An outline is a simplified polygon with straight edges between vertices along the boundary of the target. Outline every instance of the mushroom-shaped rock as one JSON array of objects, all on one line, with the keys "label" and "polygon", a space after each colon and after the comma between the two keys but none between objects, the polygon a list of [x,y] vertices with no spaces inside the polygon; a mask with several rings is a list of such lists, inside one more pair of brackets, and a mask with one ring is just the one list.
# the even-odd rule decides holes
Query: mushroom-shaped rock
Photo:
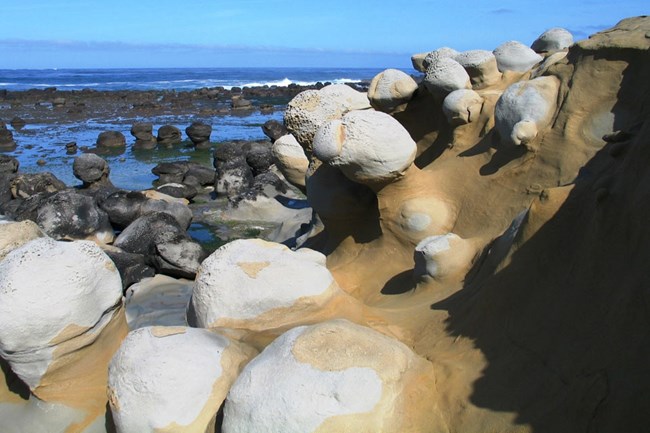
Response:
[{"label": "mushroom-shaped rock", "polygon": [[393,111],[396,107],[410,100],[417,89],[418,85],[413,78],[400,70],[392,69],[387,69],[374,77],[370,84],[368,92],[368,98],[373,108],[382,111],[389,112]]},{"label": "mushroom-shaped rock", "polygon": [[444,99],[442,108],[445,115],[450,124],[455,125],[460,125],[469,123],[477,119],[481,111],[483,103],[483,99],[478,93],[473,90],[467,89],[460,89],[450,93]]},{"label": "mushroom-shaped rock", "polygon": [[314,135],[323,124],[330,120],[340,118],[349,111],[371,108],[366,94],[357,91],[346,85],[337,84],[327,86],[319,90],[308,90],[300,93],[290,101],[284,115],[284,121],[287,128],[296,138],[301,145],[310,151]]},{"label": "mushroom-shaped rock", "polygon": [[319,159],[328,164],[339,168],[347,177],[356,182],[367,184],[391,181],[402,176],[405,171],[413,162],[416,154],[416,145],[406,129],[390,115],[376,111],[354,111],[347,114],[340,120],[333,120],[324,125],[318,132],[314,139],[314,153]]},{"label": "mushroom-shaped rock", "polygon": [[168,214],[173,217],[182,228],[186,229],[190,224],[193,216],[191,211],[187,205],[181,201],[165,194],[161,193],[156,197],[151,191],[117,191],[104,199],[100,204],[100,208],[106,212],[111,222],[119,227],[126,227],[138,218],[142,216],[156,212],[160,212]]},{"label": "mushroom-shaped rock", "polygon": [[210,136],[212,132],[212,126],[201,122],[194,122],[189,126],[185,130],[187,135],[195,146],[199,148],[209,147],[210,143]]},{"label": "mushroom-shaped rock", "polygon": [[404,344],[368,328],[342,320],[334,320],[310,326],[297,327],[281,335],[245,367],[231,389],[225,403],[223,429],[224,433],[248,433],[263,431],[271,433],[346,432],[365,432],[386,433],[436,431],[445,431],[441,415],[434,402],[436,391],[433,367]]},{"label": "mushroom-shaped rock", "polygon": [[506,71],[525,72],[529,70],[534,66],[543,60],[543,58],[529,47],[517,41],[509,41],[502,44],[493,51],[493,53],[496,58],[499,71],[503,72]]},{"label": "mushroom-shaped rock", "polygon": [[502,75],[498,68],[496,58],[492,52],[485,50],[469,50],[458,54],[453,58],[464,67],[470,77],[473,89],[481,89],[495,84],[500,81]]},{"label": "mushroom-shaped rock", "polygon": [[567,30],[563,28],[559,28],[555,27],[548,30],[543,33],[535,40],[531,46],[532,50],[538,53],[549,53],[564,50],[570,47],[573,43],[573,35]]},{"label": "mushroom-shaped rock", "polygon": [[9,130],[5,128],[0,128],[0,151],[10,151],[16,149],[16,144],[13,137],[13,133]]},{"label": "mushroom-shaped rock", "polygon": [[416,246],[414,254],[414,276],[418,279],[426,280],[431,279],[442,281],[451,277],[463,275],[468,271],[476,251],[469,241],[461,238],[453,233],[446,233],[448,234],[431,236],[424,239]]},{"label": "mushroom-shaped rock", "polygon": [[426,75],[424,79],[424,83],[429,92],[435,95],[445,96],[452,91],[465,88],[471,88],[470,77],[464,67],[451,57],[440,57],[432,62],[427,69]]},{"label": "mushroom-shaped rock", "polygon": [[172,146],[178,144],[182,141],[182,134],[180,130],[176,126],[170,125],[164,125],[158,129],[157,136],[157,141],[159,146],[171,147]]},{"label": "mushroom-shaped rock", "polygon": [[454,58],[460,53],[454,49],[447,47],[442,47],[433,51],[426,53],[425,57],[423,61],[423,66],[424,70],[422,72],[426,73],[429,66],[437,61],[442,58]]},{"label": "mushroom-shaped rock", "polygon": [[34,239],[46,236],[41,230],[38,225],[30,220],[18,222],[4,221],[0,222],[0,260],[2,260],[7,254],[28,242]]},{"label": "mushroom-shaped rock", "polygon": [[99,156],[91,153],[87,153],[76,157],[73,163],[73,173],[75,177],[83,182],[84,187],[112,186],[112,185],[109,179],[110,168],[107,162]]},{"label": "mushroom-shaped rock", "polygon": [[129,333],[110,363],[108,385],[109,402],[118,433],[136,432],[151,433],[164,431],[185,432],[206,432],[210,425],[214,426],[214,419],[230,387],[242,367],[253,355],[254,351],[207,330],[183,327],[167,327],[157,326],[141,328]]},{"label": "mushroom-shaped rock", "polygon": [[273,155],[276,166],[289,182],[301,188],[305,188],[305,177],[309,164],[308,160],[303,149],[293,135],[288,134],[282,136],[275,141],[272,148]]},{"label": "mushroom-shaped rock", "polygon": [[[95,243],[86,241],[61,242],[48,238],[39,238],[25,244],[7,255],[0,265],[0,355],[9,362],[13,370],[30,388],[33,393],[43,400],[68,398],[79,399],[82,395],[77,388],[83,381],[90,388],[97,384],[88,369],[93,362],[97,364],[93,368],[101,369],[101,358],[83,360],[84,352],[89,352],[91,343],[99,339],[102,331],[121,310],[122,288],[119,273],[111,261]],[[116,345],[105,340],[106,348],[94,347],[100,351],[108,351],[109,358]],[[85,365],[73,375],[67,369],[74,369],[75,362]]]},{"label": "mushroom-shaped rock", "polygon": [[536,137],[539,130],[546,127],[551,121],[557,105],[557,96],[560,84],[558,78],[551,76],[545,76],[526,81],[516,83],[507,88],[498,101],[495,107],[495,124],[502,141],[517,145],[526,145]]},{"label": "mushroom-shaped rock", "polygon": [[295,252],[283,245],[256,239],[246,239],[231,242],[219,248],[202,263],[198,271],[188,314],[188,323],[207,328],[226,327],[234,329],[261,331],[304,323],[316,314],[321,314],[326,307],[336,296],[347,297],[339,288],[330,272],[322,263],[322,254],[315,252],[308,254]]},{"label": "mushroom-shaped rock", "polygon": [[117,131],[105,131],[100,133],[95,144],[99,147],[110,148],[122,148],[126,146],[126,140],[124,136],[121,132]]}]

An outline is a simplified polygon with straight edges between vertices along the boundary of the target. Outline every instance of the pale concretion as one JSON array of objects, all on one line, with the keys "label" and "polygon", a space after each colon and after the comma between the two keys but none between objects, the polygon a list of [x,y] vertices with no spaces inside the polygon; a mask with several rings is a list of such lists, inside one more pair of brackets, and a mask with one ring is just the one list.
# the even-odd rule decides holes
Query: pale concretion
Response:
[{"label": "pale concretion", "polygon": [[233,241],[221,247],[203,261],[198,271],[191,302],[191,307],[198,326],[207,328],[223,326],[234,321],[254,322],[255,318],[279,309],[295,308],[305,314],[312,310],[318,310],[339,290],[330,272],[321,264],[323,259],[315,260],[314,257],[320,254],[314,251],[308,254],[293,252],[284,245],[255,239]]},{"label": "pale concretion", "polygon": [[466,88],[471,88],[470,77],[464,67],[451,57],[440,57],[431,63],[427,69],[426,75],[424,79],[424,83],[426,87],[432,94],[444,96],[455,90]]},{"label": "pale concretion", "polygon": [[30,220],[26,220],[19,222],[4,222],[0,223],[0,260],[2,260],[8,253],[30,241],[37,238],[46,236],[38,226],[37,224]]},{"label": "pale concretion", "polygon": [[309,161],[305,154],[304,150],[293,135],[287,134],[277,139],[273,144],[272,148],[272,152],[276,166],[288,181],[294,185],[303,188],[305,187],[305,176],[309,165]]},{"label": "pale concretion", "polygon": [[426,423],[412,412],[421,402],[412,400],[417,388],[429,387],[429,391],[418,396],[424,398],[435,393],[432,367],[403,344],[368,328],[341,319],[310,326],[294,328],[278,338],[245,367],[229,393],[225,405],[223,431],[227,433],[239,433],[265,431],[270,433],[327,432],[355,432],[362,431],[383,432],[422,431],[439,427],[434,410],[430,411]]},{"label": "pale concretion", "polygon": [[498,68],[496,58],[492,52],[485,50],[470,50],[459,53],[453,58],[464,67],[470,77],[473,89],[479,89],[493,85],[499,82],[502,75]]},{"label": "pale concretion", "polygon": [[329,120],[341,118],[347,112],[352,110],[369,109],[370,105],[366,94],[359,92],[344,84],[336,84],[327,86],[319,90],[308,90],[300,93],[288,103],[284,116],[285,126],[296,138],[299,143],[308,150],[311,150],[312,139],[320,126]]},{"label": "pale concretion", "polygon": [[237,347],[231,347],[231,343],[225,338],[206,330],[184,327],[144,327],[129,333],[110,363],[108,385],[109,402],[118,433],[139,433],[167,431],[203,433],[216,414],[239,370],[241,364],[247,360],[247,355]]},{"label": "pale concretion", "polygon": [[415,143],[403,126],[392,117],[384,113],[375,111],[355,111],[347,114],[340,120],[334,120],[324,125],[318,132],[314,139],[314,154],[321,160],[326,163],[339,168],[347,177],[356,182],[369,183],[391,181],[401,176],[412,163],[415,157],[416,147]]},{"label": "pale concretion", "polygon": [[482,97],[475,91],[468,89],[460,89],[450,93],[444,98],[442,109],[449,123],[455,125],[467,124],[477,119],[481,111],[484,102]]},{"label": "pale concretion", "polygon": [[429,66],[437,61],[442,58],[453,58],[459,54],[459,52],[452,48],[446,47],[442,47],[437,49],[430,52],[426,53],[423,61],[423,66],[424,70],[420,72],[426,73]]},{"label": "pale concretion", "polygon": [[502,141],[517,145],[525,145],[533,140],[540,130],[548,126],[557,106],[557,96],[559,89],[559,80],[552,76],[545,76],[526,81],[516,83],[507,88],[498,101],[495,108],[495,118],[496,126]]},{"label": "pale concretion", "polygon": [[0,325],[0,355],[8,361],[18,376],[33,389],[37,387],[50,362],[57,343],[66,340],[93,328],[96,333],[111,316],[110,312],[121,303],[122,291],[121,279],[113,263],[95,243],[88,241],[60,242],[47,238],[39,238],[28,243],[8,254],[0,264]]},{"label": "pale concretion", "polygon": [[556,27],[548,30],[541,34],[533,43],[531,47],[535,52],[542,53],[554,52],[568,49],[573,43],[573,35],[567,29]]},{"label": "pale concretion", "polygon": [[375,109],[386,112],[391,112],[398,106],[409,101],[419,86],[412,77],[402,71],[394,69],[387,69],[375,76],[371,82],[368,91],[368,98],[371,104]]},{"label": "pale concretion", "polygon": [[414,254],[415,267],[414,268],[414,276],[417,278],[431,278],[435,280],[443,280],[447,277],[467,270],[474,255],[475,251],[468,242],[452,232],[442,235],[430,236],[424,239],[416,246]]},{"label": "pale concretion", "polygon": [[419,53],[411,55],[411,60],[413,68],[418,71],[423,73],[426,72],[426,67],[424,67],[424,61],[427,55],[428,55],[428,51],[423,53]]},{"label": "pale concretion", "polygon": [[538,63],[542,61],[542,57],[530,48],[517,41],[509,41],[502,44],[493,51],[493,53],[496,58],[498,69],[502,72],[506,71],[525,72],[529,70]]}]

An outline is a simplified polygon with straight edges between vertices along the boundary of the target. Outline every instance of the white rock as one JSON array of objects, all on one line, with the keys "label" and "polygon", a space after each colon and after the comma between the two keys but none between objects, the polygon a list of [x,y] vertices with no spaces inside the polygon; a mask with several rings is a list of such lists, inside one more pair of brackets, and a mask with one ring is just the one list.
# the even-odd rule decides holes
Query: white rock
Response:
[{"label": "white rock", "polygon": [[458,54],[453,58],[464,67],[470,77],[473,88],[478,89],[490,86],[500,81],[502,75],[498,68],[496,58],[492,52],[485,50],[469,50]]},{"label": "white rock", "polygon": [[[323,258],[318,261],[313,257],[321,254],[315,251],[308,254],[294,252],[283,245],[255,239],[233,241],[219,248],[202,263],[197,274],[190,307],[195,317],[196,323],[199,327],[211,328],[229,325],[236,322],[243,327],[248,325],[264,327],[266,323],[261,316],[266,317],[270,323],[278,324],[282,322],[302,318],[311,312],[317,311],[340,291],[328,269],[322,265]],[[289,310],[297,310],[293,316]]]},{"label": "white rock", "polygon": [[231,343],[225,338],[206,330],[183,327],[146,327],[130,332],[110,362],[108,377],[108,395],[113,417],[118,433],[136,432],[140,433],[165,431],[184,432],[204,432],[221,405],[230,386],[238,374],[240,366],[248,357],[237,347],[231,347]]},{"label": "white rock", "polygon": [[481,111],[483,103],[483,98],[475,91],[467,89],[460,89],[450,93],[444,99],[442,109],[450,124],[454,125],[467,124],[477,119]]},{"label": "white rock", "polygon": [[541,34],[533,43],[530,47],[536,52],[541,53],[554,52],[564,50],[570,47],[573,43],[573,36],[567,29],[555,27],[548,30]]},{"label": "white rock", "polygon": [[436,50],[426,53],[425,57],[423,61],[424,72],[426,72],[430,65],[435,62],[442,58],[453,58],[457,56],[459,52],[452,48],[446,47],[442,47]]},{"label": "white rock", "polygon": [[326,163],[339,168],[351,180],[361,183],[370,183],[390,181],[402,176],[404,172],[413,162],[416,154],[416,145],[406,129],[396,120],[388,114],[375,111],[355,111],[347,114],[340,120],[331,121],[323,126],[318,132],[314,139],[314,154],[321,160]]},{"label": "white rock", "polygon": [[[379,433],[413,431],[439,431],[440,424],[435,406],[430,406],[435,386],[432,367],[403,344],[368,328],[341,319],[310,326],[294,328],[279,337],[244,368],[230,390],[225,404],[223,429],[224,433],[249,433],[263,431],[269,433],[305,433],[323,431],[344,433],[365,431]],[[430,405],[426,411],[422,406],[424,399]],[[419,418],[426,414],[427,420]]]},{"label": "white rock", "polygon": [[392,69],[387,69],[375,76],[371,82],[368,91],[368,98],[371,104],[375,109],[386,112],[391,112],[398,106],[409,101],[412,97],[418,86],[413,78],[400,70]]},{"label": "white rock", "polygon": [[340,118],[349,111],[371,108],[366,93],[359,92],[344,84],[337,84],[324,87],[319,90],[308,90],[300,93],[289,102],[284,114],[284,122],[286,127],[303,147],[310,150],[313,137],[322,124],[330,120]]},{"label": "white rock", "polygon": [[502,72],[506,71],[525,72],[529,70],[544,59],[542,57],[530,48],[517,41],[509,41],[502,44],[493,51],[493,53],[496,58],[498,69]]},{"label": "white rock", "polygon": [[426,67],[424,67],[424,61],[427,55],[428,55],[428,51],[423,53],[419,53],[411,55],[411,60],[413,68],[418,71],[423,73],[426,72]]},{"label": "white rock", "polygon": [[498,101],[495,107],[495,125],[502,140],[508,144],[525,145],[532,141],[537,135],[538,131],[549,125],[557,105],[557,96],[560,84],[558,79],[552,76],[545,76],[526,81],[516,83],[507,88]]},{"label": "white rock", "polygon": [[309,165],[309,161],[303,149],[294,136],[290,134],[286,134],[275,141],[272,147],[272,152],[276,165],[280,171],[288,181],[297,186],[301,187],[305,187],[305,176]]},{"label": "white rock", "polygon": [[424,79],[424,83],[427,88],[432,94],[444,96],[455,90],[466,88],[471,88],[470,78],[467,72],[463,66],[451,57],[441,57],[431,63],[428,68]]},{"label": "white rock", "polygon": [[87,241],[59,242],[49,238],[41,238],[31,241],[8,254],[0,265],[0,355],[10,363],[15,373],[33,390],[38,386],[42,376],[47,370],[54,356],[63,355],[55,352],[59,343],[85,332],[98,333],[111,318],[110,312],[121,303],[122,295],[121,279],[113,263],[95,243]]}]

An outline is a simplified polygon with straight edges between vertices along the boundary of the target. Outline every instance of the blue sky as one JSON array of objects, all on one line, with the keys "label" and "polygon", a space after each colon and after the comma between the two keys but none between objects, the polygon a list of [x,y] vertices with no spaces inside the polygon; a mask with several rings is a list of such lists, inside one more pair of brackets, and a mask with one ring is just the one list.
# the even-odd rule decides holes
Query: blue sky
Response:
[{"label": "blue sky", "polygon": [[277,0],[109,0],[0,0],[0,68],[149,67],[305,66],[324,67],[410,67],[410,54],[448,46],[458,50],[477,49],[492,49],[507,40],[518,40],[529,45],[545,29],[558,26],[569,29],[577,40],[611,26],[625,17],[647,14],[650,8],[647,0],[612,0],[490,1],[482,0],[444,1],[410,0],[406,1],[336,0],[305,1]]}]

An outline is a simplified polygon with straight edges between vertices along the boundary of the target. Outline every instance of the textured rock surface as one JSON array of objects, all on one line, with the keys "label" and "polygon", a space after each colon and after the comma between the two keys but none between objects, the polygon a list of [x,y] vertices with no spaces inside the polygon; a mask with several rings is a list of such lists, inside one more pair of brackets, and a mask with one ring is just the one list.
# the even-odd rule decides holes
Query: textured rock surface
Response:
[{"label": "textured rock surface", "polygon": [[73,166],[73,173],[76,178],[82,181],[85,187],[93,186],[97,187],[102,186],[108,186],[112,185],[109,179],[110,168],[107,162],[103,158],[91,153],[78,156],[74,159]]},{"label": "textured rock surface", "polygon": [[453,125],[460,125],[469,123],[478,119],[480,113],[484,102],[483,98],[475,91],[467,89],[461,89],[452,92],[446,96],[443,102],[442,109],[449,123]]},{"label": "textured rock surface", "polygon": [[216,414],[237,374],[254,352],[206,330],[183,327],[146,327],[130,332],[111,361],[109,369],[108,394],[112,413],[118,432],[155,432],[166,431],[203,433],[214,426]]},{"label": "textured rock surface", "polygon": [[432,366],[403,344],[369,329],[343,320],[338,320],[305,327],[294,328],[277,339],[245,367],[229,393],[225,406],[223,432],[228,433],[241,433],[262,431],[284,433],[337,431],[342,432],[372,431],[376,432],[437,431],[444,426],[441,415],[434,406],[425,412],[421,411],[427,398],[435,394],[435,379]]},{"label": "textured rock surface", "polygon": [[460,63],[453,59],[455,58],[442,56],[432,61],[429,65],[424,79],[424,83],[426,87],[432,94],[436,95],[445,96],[452,91],[465,88],[471,88],[470,76]]},{"label": "textured rock surface", "polygon": [[470,77],[473,89],[481,89],[495,84],[499,82],[501,78],[501,74],[498,68],[496,58],[492,52],[484,50],[470,50],[457,54],[454,58],[467,72]]},{"label": "textured rock surface", "polygon": [[34,239],[46,236],[38,226],[37,224],[29,220],[18,222],[0,221],[0,261],[9,253],[15,249]]},{"label": "textured rock surface", "polygon": [[122,148],[126,146],[126,140],[124,136],[121,132],[117,131],[105,131],[100,133],[95,144],[99,147],[114,148]]},{"label": "textured rock surface", "polygon": [[549,53],[567,49],[573,44],[573,35],[568,30],[557,27],[548,30],[541,34],[533,43],[531,47],[536,53]]},{"label": "textured rock surface", "polygon": [[305,176],[310,162],[307,158],[303,149],[294,136],[290,134],[286,134],[277,139],[273,144],[272,151],[275,163],[279,170],[290,183],[301,188],[305,188]]}]

